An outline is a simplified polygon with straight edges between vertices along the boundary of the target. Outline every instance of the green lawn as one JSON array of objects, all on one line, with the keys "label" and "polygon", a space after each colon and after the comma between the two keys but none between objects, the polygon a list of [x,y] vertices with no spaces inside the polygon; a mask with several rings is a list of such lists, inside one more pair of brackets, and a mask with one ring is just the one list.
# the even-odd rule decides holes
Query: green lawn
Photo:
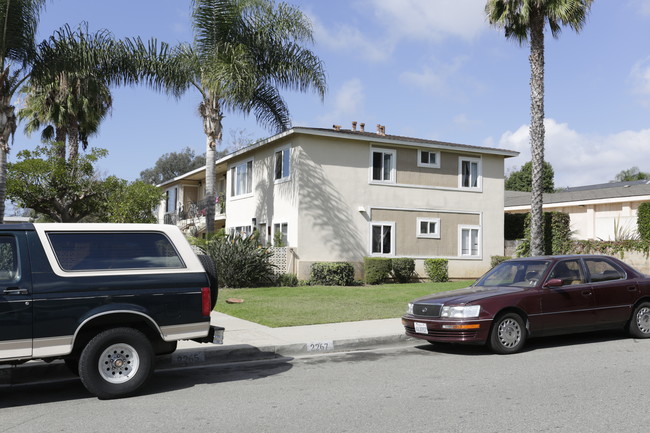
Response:
[{"label": "green lawn", "polygon": [[[392,284],[369,286],[353,286],[349,287],[331,286],[274,287],[243,289],[221,289],[215,310],[229,315],[272,327],[279,327],[400,317],[405,312],[408,301],[431,293],[467,287],[472,281],[458,281],[443,283],[426,283]],[[227,298],[236,298],[245,300],[242,304],[226,304]]]}]

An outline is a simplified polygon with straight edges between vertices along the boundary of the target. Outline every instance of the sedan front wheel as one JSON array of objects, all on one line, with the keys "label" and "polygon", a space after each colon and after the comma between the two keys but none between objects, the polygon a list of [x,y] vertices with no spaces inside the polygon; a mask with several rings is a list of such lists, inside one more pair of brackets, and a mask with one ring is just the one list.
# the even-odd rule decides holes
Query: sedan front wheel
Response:
[{"label": "sedan front wheel", "polygon": [[499,354],[509,354],[518,352],[524,345],[526,338],[526,329],[522,317],[515,313],[507,313],[495,319],[490,336],[489,345],[492,351]]}]

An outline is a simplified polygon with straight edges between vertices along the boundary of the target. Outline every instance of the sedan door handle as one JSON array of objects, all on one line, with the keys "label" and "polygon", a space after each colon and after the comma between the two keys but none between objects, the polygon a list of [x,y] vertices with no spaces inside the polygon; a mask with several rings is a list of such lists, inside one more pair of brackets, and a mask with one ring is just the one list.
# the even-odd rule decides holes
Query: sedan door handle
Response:
[{"label": "sedan door handle", "polygon": [[16,287],[8,287],[10,288],[6,288],[3,292],[4,295],[28,295],[29,291],[26,289],[24,289]]},{"label": "sedan door handle", "polygon": [[591,290],[585,290],[582,292],[583,296],[591,296],[593,293],[593,291]]}]

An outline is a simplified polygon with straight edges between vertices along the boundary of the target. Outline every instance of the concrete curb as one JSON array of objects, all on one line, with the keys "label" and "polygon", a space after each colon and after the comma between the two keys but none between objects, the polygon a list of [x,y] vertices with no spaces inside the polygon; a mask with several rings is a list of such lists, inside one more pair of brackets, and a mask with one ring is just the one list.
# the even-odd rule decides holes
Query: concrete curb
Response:
[{"label": "concrete curb", "polygon": [[[244,344],[219,346],[215,345],[207,345],[195,348],[181,349],[171,354],[158,357],[156,361],[156,371],[161,371],[189,367],[197,367],[268,359],[287,358],[324,353],[332,353],[355,350],[364,350],[385,346],[405,344],[414,341],[404,334],[387,336],[336,340],[328,342],[276,345],[262,346],[258,347]],[[59,360],[49,363],[38,361],[31,361],[18,366],[0,366],[0,391],[18,385],[46,383],[56,381],[76,379],[77,377],[69,371],[63,361]]]}]

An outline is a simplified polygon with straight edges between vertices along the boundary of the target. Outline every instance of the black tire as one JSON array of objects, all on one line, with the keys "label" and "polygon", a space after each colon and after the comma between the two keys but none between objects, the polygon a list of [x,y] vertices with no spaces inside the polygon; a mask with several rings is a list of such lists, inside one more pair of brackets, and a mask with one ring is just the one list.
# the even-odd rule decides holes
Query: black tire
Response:
[{"label": "black tire", "polygon": [[114,328],[102,332],[95,336],[84,348],[79,359],[79,375],[84,386],[93,394],[102,399],[108,399],[122,397],[132,394],[142,387],[149,379],[154,368],[154,354],[151,342],[142,332],[132,328]]},{"label": "black tire", "polygon": [[635,338],[650,338],[650,303],[645,302],[638,305],[634,310],[630,319],[628,330],[631,336]]},{"label": "black tire", "polygon": [[211,294],[211,309],[215,309],[214,308],[217,302],[218,294],[218,284],[217,273],[215,265],[212,259],[208,255],[200,254],[196,254],[203,267],[207,275],[208,276]]},{"label": "black tire", "polygon": [[498,354],[510,354],[518,352],[524,346],[526,338],[526,330],[524,322],[521,316],[515,313],[507,313],[500,316],[494,321],[490,335],[489,345],[492,351]]}]

